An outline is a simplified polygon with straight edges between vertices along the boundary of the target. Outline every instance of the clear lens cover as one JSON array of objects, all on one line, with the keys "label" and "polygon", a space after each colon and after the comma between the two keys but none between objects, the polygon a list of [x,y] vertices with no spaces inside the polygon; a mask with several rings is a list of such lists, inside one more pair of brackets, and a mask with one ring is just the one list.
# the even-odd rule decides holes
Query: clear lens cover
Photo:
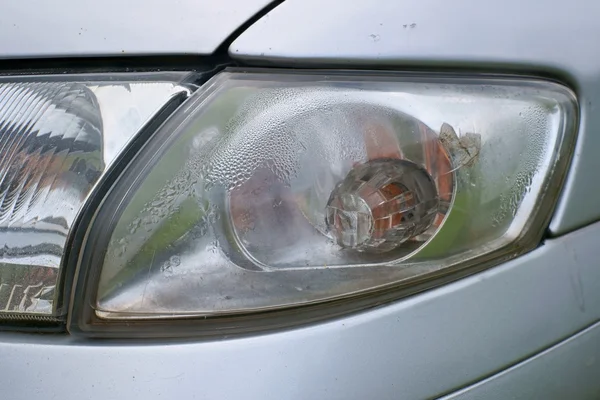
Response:
[{"label": "clear lens cover", "polygon": [[81,207],[95,184],[111,164],[124,146],[163,106],[177,95],[189,91],[178,83],[188,74],[172,74],[45,76],[0,77],[0,318],[39,318],[56,316],[63,311],[56,309],[57,287],[62,259],[68,234]]},{"label": "clear lens cover", "polygon": [[79,269],[85,278],[85,304],[92,310],[83,323],[93,320],[207,316],[247,313],[314,304],[386,289],[519,254],[537,244],[551,212],[569,157],[576,119],[576,103],[571,91],[557,84],[532,80],[350,74],[243,73],[227,72],[212,79],[160,129],[111,189],[88,232]]}]

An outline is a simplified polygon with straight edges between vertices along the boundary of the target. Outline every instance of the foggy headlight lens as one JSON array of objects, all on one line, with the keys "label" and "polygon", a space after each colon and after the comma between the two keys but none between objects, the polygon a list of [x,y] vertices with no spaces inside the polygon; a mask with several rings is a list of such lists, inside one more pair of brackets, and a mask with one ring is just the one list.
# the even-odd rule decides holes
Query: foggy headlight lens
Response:
[{"label": "foggy headlight lens", "polygon": [[283,73],[278,74],[225,72],[212,79],[155,134],[112,187],[89,228],[79,267],[84,311],[77,314],[77,324],[84,329],[131,323],[133,319],[212,317],[316,305],[363,295],[449,273],[515,255],[532,248],[538,242],[549,217],[569,156],[576,119],[576,102],[570,91],[557,84],[530,80],[373,76],[361,74],[331,75]]}]

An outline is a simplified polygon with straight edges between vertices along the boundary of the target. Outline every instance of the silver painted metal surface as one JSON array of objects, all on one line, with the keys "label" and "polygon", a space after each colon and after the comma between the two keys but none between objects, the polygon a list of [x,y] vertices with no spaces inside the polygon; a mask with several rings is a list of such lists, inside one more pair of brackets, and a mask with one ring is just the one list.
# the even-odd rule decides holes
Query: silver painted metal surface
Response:
[{"label": "silver painted metal surface", "polygon": [[368,399],[429,398],[455,390],[505,368],[552,345],[600,320],[600,270],[597,266],[600,252],[597,242],[600,232],[600,223],[547,242],[533,252],[490,270],[404,300],[366,312],[326,323],[283,332],[212,342],[84,341],[66,336],[55,337],[5,333],[0,335],[0,358],[4,366],[0,379],[4,399],[30,399],[40,393],[59,394],[62,400],[78,399],[143,398],[149,400],[171,398],[223,399]]},{"label": "silver painted metal surface", "polygon": [[528,72],[549,74],[561,77],[571,84],[579,96],[582,122],[572,168],[550,229],[555,234],[561,234],[600,219],[600,191],[594,181],[596,171],[600,170],[600,158],[596,155],[600,144],[600,111],[600,52],[594,51],[600,30],[597,18],[600,13],[600,3],[588,0],[572,0],[568,7],[554,6],[534,0],[511,0],[482,4],[477,0],[450,2],[443,0],[358,0],[350,2],[343,0],[329,0],[324,7],[322,0],[287,0],[245,31],[230,47],[232,57],[255,63],[275,63],[279,65],[358,66],[373,68],[416,69],[423,66],[440,68],[459,67],[474,70],[482,69],[515,73]]},{"label": "silver painted metal surface", "polygon": [[600,398],[600,341],[600,323],[594,325],[559,344],[529,359],[485,380],[443,398],[443,400],[461,400],[498,399],[527,400],[531,399],[560,400],[566,399],[591,400]]},{"label": "silver painted metal surface", "polygon": [[271,0],[227,0],[223,1],[205,0],[130,0],[126,1],[114,0],[83,2],[64,0],[46,1],[40,0],[4,1],[0,21],[0,58],[62,57],[161,54],[210,54],[236,29],[268,4]]}]

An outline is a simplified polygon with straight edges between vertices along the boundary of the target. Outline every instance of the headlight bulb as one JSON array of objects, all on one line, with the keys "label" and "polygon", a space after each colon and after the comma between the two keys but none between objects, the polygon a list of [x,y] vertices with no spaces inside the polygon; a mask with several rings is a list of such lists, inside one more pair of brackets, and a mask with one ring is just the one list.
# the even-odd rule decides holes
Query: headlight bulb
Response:
[{"label": "headlight bulb", "polygon": [[331,235],[339,246],[363,252],[384,252],[392,250],[408,240],[426,231],[434,221],[438,211],[439,199],[434,180],[426,170],[409,161],[389,158],[374,160],[355,166],[341,182],[337,184],[331,195],[326,208],[326,222]]}]

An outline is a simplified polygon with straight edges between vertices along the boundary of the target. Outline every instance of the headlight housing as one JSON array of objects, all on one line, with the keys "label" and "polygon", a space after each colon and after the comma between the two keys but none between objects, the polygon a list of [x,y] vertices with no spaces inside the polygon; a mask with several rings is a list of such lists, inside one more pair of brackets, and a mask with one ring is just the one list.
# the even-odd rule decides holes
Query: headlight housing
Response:
[{"label": "headlight housing", "polygon": [[143,335],[176,336],[207,327],[207,331],[247,331],[308,321],[372,305],[435,284],[440,277],[452,277],[521,254],[539,243],[557,196],[572,149],[578,108],[572,92],[558,84],[528,79],[352,73],[244,73],[232,71],[219,74],[192,96],[151,138],[98,202],[89,225],[81,228],[82,247],[78,259],[78,279],[70,330],[100,335],[120,335],[133,331]]}]

